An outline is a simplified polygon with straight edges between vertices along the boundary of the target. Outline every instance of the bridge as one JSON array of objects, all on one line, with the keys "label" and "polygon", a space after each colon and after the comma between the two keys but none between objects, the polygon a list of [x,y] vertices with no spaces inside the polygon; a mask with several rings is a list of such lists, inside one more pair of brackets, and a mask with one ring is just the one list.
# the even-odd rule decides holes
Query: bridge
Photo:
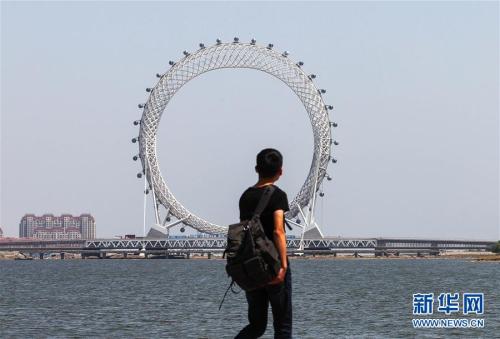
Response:
[{"label": "bridge", "polygon": [[[206,253],[211,254],[224,252],[226,244],[226,238],[191,237],[179,238],[172,237],[165,239],[150,239],[146,238],[128,239],[61,240],[13,239],[0,239],[0,251],[15,251],[32,254],[40,253],[42,258],[44,253],[79,253],[83,257],[92,256],[105,257],[107,253],[123,253],[126,257],[127,253],[161,254],[165,255],[174,254]],[[326,254],[349,253],[356,255],[363,253],[370,253],[376,255],[423,254],[427,253],[436,255],[444,251],[453,250],[491,251],[496,241],[442,240],[430,239],[384,238],[334,238],[312,239],[288,238],[287,243],[289,253],[301,254]]]}]

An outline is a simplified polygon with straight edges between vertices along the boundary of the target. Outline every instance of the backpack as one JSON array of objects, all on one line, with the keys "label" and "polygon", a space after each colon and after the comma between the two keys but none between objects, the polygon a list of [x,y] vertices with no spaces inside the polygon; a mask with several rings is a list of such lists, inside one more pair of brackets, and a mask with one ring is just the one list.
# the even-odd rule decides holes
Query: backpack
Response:
[{"label": "backpack", "polygon": [[242,221],[238,223],[230,225],[228,230],[227,245],[223,257],[227,256],[226,272],[232,278],[231,287],[234,282],[246,291],[251,291],[267,285],[278,273],[281,266],[279,254],[273,242],[266,236],[260,220],[260,215],[268,204],[271,196],[275,189],[272,185],[268,185],[264,191],[251,219]]}]

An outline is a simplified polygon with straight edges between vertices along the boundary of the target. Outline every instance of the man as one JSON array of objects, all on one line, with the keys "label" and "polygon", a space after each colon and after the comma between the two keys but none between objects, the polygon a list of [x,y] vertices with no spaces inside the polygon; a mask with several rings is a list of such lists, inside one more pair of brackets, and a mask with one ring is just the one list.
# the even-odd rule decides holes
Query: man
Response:
[{"label": "man", "polygon": [[[268,286],[246,293],[246,297],[248,304],[248,314],[249,324],[240,331],[236,338],[257,338],[263,335],[267,326],[268,305],[271,304],[272,309],[275,338],[292,338],[292,327],[291,274],[286,249],[286,239],[284,223],[284,213],[289,210],[287,194],[276,186],[268,204],[262,213],[260,219],[267,237],[273,241],[280,256],[281,266],[279,273]],[[251,218],[258,203],[266,187],[275,183],[282,174],[283,159],[281,153],[274,149],[269,148],[263,150],[258,154],[255,169],[259,177],[258,182],[243,193],[239,200],[240,220],[247,220]]]}]

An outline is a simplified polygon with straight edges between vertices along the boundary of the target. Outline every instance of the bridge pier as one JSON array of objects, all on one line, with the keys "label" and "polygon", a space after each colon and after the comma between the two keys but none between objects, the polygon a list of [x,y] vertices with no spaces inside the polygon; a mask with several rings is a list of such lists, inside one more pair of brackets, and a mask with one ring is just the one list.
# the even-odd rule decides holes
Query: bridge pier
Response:
[{"label": "bridge pier", "polygon": [[190,259],[190,252],[187,252],[186,255],[186,259]]},{"label": "bridge pier", "polygon": [[60,259],[63,260],[65,259],[65,254],[66,253],[62,252],[60,254]]},{"label": "bridge pier", "polygon": [[44,254],[45,253],[41,252],[39,254],[39,259],[42,260],[44,259]]},{"label": "bridge pier", "polygon": [[123,253],[123,258],[126,259],[127,259],[127,257],[128,253],[126,252]]},{"label": "bridge pier", "polygon": [[359,257],[359,255],[357,251],[354,252],[354,257],[357,258]]},{"label": "bridge pier", "polygon": [[333,257],[337,257],[337,252],[333,252]]},{"label": "bridge pier", "polygon": [[212,259],[212,254],[210,251],[208,254],[208,259]]},{"label": "bridge pier", "polygon": [[100,252],[98,257],[100,258],[98,259],[105,259],[107,258],[106,253],[107,252]]},{"label": "bridge pier", "polygon": [[81,253],[81,259],[88,259],[90,257],[95,256],[99,257],[101,255],[98,253],[96,254],[95,252],[91,253],[84,251],[82,252]]}]

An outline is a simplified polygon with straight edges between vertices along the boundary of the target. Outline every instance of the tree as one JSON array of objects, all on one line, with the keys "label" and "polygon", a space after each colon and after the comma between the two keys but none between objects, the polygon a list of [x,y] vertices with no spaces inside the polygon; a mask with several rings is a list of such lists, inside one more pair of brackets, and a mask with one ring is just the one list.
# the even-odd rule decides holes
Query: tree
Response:
[{"label": "tree", "polygon": [[500,241],[496,241],[498,242],[494,245],[493,244],[492,252],[496,253],[500,253]]}]

